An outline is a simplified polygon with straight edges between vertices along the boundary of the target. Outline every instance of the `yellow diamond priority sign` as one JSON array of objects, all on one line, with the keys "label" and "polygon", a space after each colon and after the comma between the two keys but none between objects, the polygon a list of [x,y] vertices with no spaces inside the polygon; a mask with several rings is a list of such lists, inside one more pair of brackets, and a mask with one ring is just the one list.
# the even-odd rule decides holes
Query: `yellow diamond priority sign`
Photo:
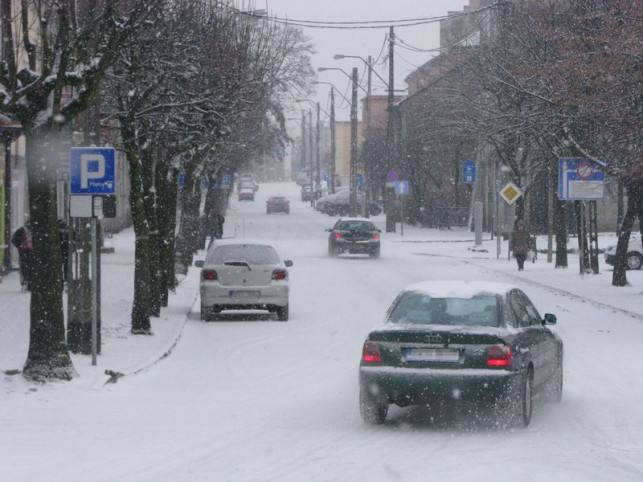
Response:
[{"label": "yellow diamond priority sign", "polygon": [[503,188],[499,193],[508,204],[513,204],[522,194],[519,188],[513,183],[509,181]]}]

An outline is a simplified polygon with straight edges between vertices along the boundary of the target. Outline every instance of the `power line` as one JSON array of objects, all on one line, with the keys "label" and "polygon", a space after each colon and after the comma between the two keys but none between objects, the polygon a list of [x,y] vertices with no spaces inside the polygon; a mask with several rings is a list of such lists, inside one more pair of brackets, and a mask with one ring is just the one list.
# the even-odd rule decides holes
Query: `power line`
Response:
[{"label": "power line", "polygon": [[487,10],[495,7],[499,4],[495,3],[489,6],[474,10],[463,12],[452,13],[447,15],[395,20],[348,21],[323,21],[299,19],[289,19],[284,17],[270,16],[249,11],[243,11],[222,2],[216,2],[215,4],[220,7],[229,9],[239,14],[259,20],[268,21],[278,24],[321,29],[378,29],[394,27],[406,27],[415,26],[438,22],[445,19],[461,17]]}]

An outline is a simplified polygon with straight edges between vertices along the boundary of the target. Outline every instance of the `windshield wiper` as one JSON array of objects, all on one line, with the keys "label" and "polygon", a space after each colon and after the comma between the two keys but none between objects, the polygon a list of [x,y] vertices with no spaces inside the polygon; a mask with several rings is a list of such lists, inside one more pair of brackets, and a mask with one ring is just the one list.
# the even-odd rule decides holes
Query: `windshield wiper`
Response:
[{"label": "windshield wiper", "polygon": [[234,266],[243,266],[247,267],[250,272],[251,270],[250,266],[247,262],[243,261],[228,261],[223,263],[225,264],[223,265]]}]

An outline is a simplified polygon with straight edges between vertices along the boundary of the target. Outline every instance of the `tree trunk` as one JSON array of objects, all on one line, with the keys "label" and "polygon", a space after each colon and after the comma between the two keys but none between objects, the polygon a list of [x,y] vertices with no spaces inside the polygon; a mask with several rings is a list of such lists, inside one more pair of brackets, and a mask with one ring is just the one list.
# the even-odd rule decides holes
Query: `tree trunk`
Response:
[{"label": "tree trunk", "polygon": [[612,280],[612,286],[624,286],[628,285],[626,273],[626,262],[629,240],[635,219],[639,217],[639,223],[643,225],[643,220],[641,216],[643,209],[643,181],[632,180],[626,184],[627,194],[627,206],[623,221],[619,229],[619,234]]},{"label": "tree trunk", "polygon": [[33,260],[31,268],[30,334],[29,349],[24,369],[24,375],[30,379],[41,380],[53,378],[68,380],[76,375],[68,350],[66,341],[62,295],[62,263],[56,213],[55,178],[56,169],[55,160],[59,159],[62,146],[57,146],[54,140],[59,138],[59,134],[46,127],[36,131],[32,131],[26,137],[26,156],[29,175],[29,208],[33,245]]},{"label": "tree trunk", "polygon": [[149,228],[145,213],[143,201],[143,186],[140,159],[134,154],[128,152],[130,171],[130,203],[135,236],[135,252],[134,295],[131,319],[132,324],[131,333],[136,334],[151,334],[150,311],[150,304],[151,288],[149,254],[150,249],[149,240]]},{"label": "tree trunk", "polygon": [[160,163],[156,171],[156,182],[158,189],[158,212],[164,214],[158,217],[159,229],[159,246],[161,273],[161,291],[159,292],[160,302],[162,306],[168,306],[169,290],[174,290],[176,286],[176,281],[174,270],[175,239],[178,178],[178,169],[172,168],[166,163]]},{"label": "tree trunk", "polygon": [[150,295],[149,304],[150,316],[159,317],[161,308],[160,296],[161,288],[161,271],[159,249],[160,241],[158,227],[157,204],[157,191],[155,187],[155,160],[152,152],[148,150],[143,152],[141,175],[142,173],[143,191],[143,202],[145,210],[145,216],[149,227],[148,248],[148,257],[150,281]]},{"label": "tree trunk", "polygon": [[565,201],[555,201],[554,223],[554,227],[556,243],[556,251],[555,268],[568,268],[567,243],[568,232],[567,229],[567,210]]},{"label": "tree trunk", "polygon": [[182,270],[186,274],[188,267],[192,264],[193,255],[199,248],[198,244],[199,224],[200,188],[200,182],[193,174],[186,170],[184,186],[181,191],[181,214],[179,232],[176,247],[176,267]]}]

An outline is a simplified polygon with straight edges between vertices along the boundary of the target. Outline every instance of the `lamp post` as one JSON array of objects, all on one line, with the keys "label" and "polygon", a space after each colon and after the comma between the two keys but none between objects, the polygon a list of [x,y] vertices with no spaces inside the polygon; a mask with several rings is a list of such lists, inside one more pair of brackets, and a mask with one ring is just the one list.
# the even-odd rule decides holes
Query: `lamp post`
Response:
[{"label": "lamp post", "polygon": [[357,152],[357,96],[358,74],[357,68],[353,68],[352,73],[352,92],[351,113],[350,117],[351,121],[351,139],[350,162],[350,216],[356,216],[357,212],[356,172]]}]

